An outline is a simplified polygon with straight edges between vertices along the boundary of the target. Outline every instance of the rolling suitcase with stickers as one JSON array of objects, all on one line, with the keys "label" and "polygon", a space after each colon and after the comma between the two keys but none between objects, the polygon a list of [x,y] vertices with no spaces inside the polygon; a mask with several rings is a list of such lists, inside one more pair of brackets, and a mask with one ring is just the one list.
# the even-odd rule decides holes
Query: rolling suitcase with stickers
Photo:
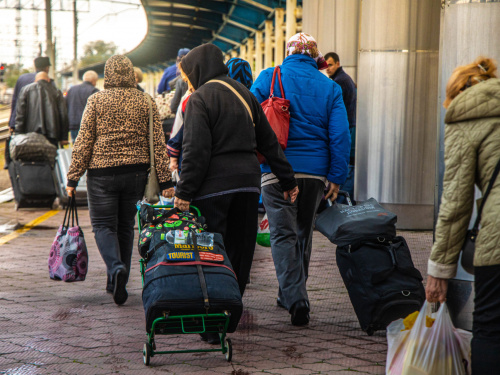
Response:
[{"label": "rolling suitcase with stickers", "polygon": [[[243,304],[236,277],[224,248],[223,240],[221,234],[205,232],[204,220],[197,208],[190,206],[197,213],[180,212],[170,206],[158,205],[154,206],[139,201],[138,205],[139,239],[138,247],[141,258],[141,275],[143,286],[142,298],[146,317],[146,328],[148,339],[144,345],[143,356],[145,365],[149,365],[151,356],[162,354],[221,351],[228,362],[232,360],[232,344],[226,333],[235,331],[242,314]],[[156,351],[156,335],[193,334],[219,336],[220,349],[186,349],[166,351]]]}]

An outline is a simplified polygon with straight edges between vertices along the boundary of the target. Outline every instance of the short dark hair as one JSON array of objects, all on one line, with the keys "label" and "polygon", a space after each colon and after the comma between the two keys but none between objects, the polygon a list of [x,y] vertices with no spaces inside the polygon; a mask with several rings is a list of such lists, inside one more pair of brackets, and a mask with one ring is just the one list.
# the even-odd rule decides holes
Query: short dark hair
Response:
[{"label": "short dark hair", "polygon": [[340,62],[340,60],[338,54],[334,52],[329,52],[324,56],[325,60],[329,60],[327,59],[331,58],[333,59],[335,63]]}]

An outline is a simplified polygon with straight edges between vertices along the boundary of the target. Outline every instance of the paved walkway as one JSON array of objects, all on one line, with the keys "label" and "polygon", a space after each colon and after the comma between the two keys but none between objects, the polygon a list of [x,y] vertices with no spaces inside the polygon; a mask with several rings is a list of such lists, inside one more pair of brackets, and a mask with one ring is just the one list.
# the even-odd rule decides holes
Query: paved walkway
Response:
[{"label": "paved walkway", "polygon": [[[135,374],[230,374],[235,375],[260,374],[384,374],[387,345],[384,330],[370,337],[361,331],[336,265],[334,247],[318,232],[314,233],[310,280],[308,286],[312,308],[310,324],[306,327],[295,327],[290,324],[289,314],[276,306],[277,281],[269,248],[257,247],[251,277],[244,299],[245,311],[236,333],[230,335],[233,342],[233,362],[228,364],[221,353],[210,353],[159,355],[152,358],[150,368],[144,367],[142,359],[142,347],[146,337],[137,251],[134,251],[128,301],[120,308],[114,304],[110,295],[105,293],[105,268],[94,241],[87,210],[80,209],[80,222],[86,236],[89,253],[89,273],[85,282],[66,283],[49,280],[47,266],[47,259],[51,243],[64,214],[60,212],[26,233],[0,246],[0,374]],[[416,266],[424,273],[433,235],[428,232],[400,232],[408,241]],[[209,345],[200,341],[198,335],[157,336],[158,350],[205,347]],[[28,211],[15,213],[12,203],[0,205],[0,224],[17,218],[23,225],[42,215],[45,211]]]}]

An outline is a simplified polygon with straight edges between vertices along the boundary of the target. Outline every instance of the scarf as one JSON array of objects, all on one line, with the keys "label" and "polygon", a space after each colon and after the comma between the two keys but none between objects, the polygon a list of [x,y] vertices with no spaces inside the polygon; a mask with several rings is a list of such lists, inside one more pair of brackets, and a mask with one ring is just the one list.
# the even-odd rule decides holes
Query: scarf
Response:
[{"label": "scarf", "polygon": [[[313,37],[308,34],[304,33],[298,33],[291,37],[287,43],[286,50],[287,48],[287,56],[291,55],[295,51],[299,51],[300,54],[304,54],[309,56],[313,58],[316,62],[319,70],[327,69],[328,65],[323,56],[317,47],[317,43]],[[315,57],[311,56],[313,47],[316,49],[318,55]]]}]

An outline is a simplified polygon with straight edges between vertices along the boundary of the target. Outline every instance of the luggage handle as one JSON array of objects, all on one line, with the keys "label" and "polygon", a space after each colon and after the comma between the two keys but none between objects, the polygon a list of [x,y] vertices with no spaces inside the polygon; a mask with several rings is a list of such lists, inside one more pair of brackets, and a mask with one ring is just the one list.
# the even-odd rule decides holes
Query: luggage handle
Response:
[{"label": "luggage handle", "polygon": [[[339,196],[344,196],[349,206],[353,206],[352,201],[348,192],[347,191],[339,190],[337,194],[337,198]],[[329,198],[328,200],[327,198],[327,203],[329,206],[333,206],[334,202]]]}]

